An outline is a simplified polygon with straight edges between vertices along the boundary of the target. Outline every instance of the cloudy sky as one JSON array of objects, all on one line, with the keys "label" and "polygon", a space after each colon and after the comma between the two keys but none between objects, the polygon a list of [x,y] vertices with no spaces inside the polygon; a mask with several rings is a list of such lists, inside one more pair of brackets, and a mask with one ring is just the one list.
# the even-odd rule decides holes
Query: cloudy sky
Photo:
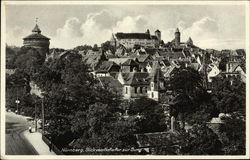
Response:
[{"label": "cloudy sky", "polygon": [[38,17],[38,24],[43,34],[51,39],[51,43],[50,47],[67,48],[72,48],[79,45],[89,44],[90,45],[103,43],[111,38],[112,33],[121,32],[144,32],[148,29],[153,33],[158,28],[162,33],[162,39],[166,42],[171,41],[174,37],[174,32],[177,26],[181,33],[181,41],[185,42],[190,36],[196,45],[203,48],[227,49],[245,48],[245,6],[239,5],[222,5],[218,6],[212,5],[6,5],[6,40],[8,45],[22,46],[22,38],[30,34],[35,24],[35,18]]}]

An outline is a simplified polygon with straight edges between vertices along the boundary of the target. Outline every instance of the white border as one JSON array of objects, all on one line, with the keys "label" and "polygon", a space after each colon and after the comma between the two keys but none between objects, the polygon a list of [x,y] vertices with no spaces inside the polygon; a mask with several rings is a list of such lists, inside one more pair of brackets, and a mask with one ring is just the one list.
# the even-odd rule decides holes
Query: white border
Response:
[{"label": "white border", "polygon": [[[1,36],[1,82],[1,149],[1,159],[54,159],[250,159],[249,153],[250,148],[249,139],[249,110],[250,112],[249,105],[249,72],[250,74],[249,65],[250,56],[249,31],[249,8],[250,4],[249,1],[60,1],[1,1]],[[184,156],[155,156],[151,155],[143,156],[90,156],[62,156],[58,155],[54,156],[47,156],[43,155],[33,156],[11,156],[5,155],[5,93],[5,33],[5,25],[6,21],[5,10],[6,5],[80,5],[78,4],[85,5],[245,5],[245,13],[246,21],[245,19],[246,27],[246,65],[246,124],[246,156]]]}]

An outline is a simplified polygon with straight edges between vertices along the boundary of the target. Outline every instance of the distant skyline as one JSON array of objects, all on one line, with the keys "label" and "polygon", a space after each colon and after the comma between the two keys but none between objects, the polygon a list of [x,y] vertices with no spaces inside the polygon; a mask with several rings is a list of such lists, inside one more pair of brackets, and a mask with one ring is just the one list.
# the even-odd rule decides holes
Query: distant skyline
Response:
[{"label": "distant skyline", "polygon": [[105,41],[110,40],[112,33],[121,32],[145,32],[148,28],[153,35],[158,28],[162,33],[162,38],[165,43],[174,39],[174,32],[178,26],[181,33],[181,41],[186,42],[189,37],[193,39],[194,44],[202,48],[229,49],[245,48],[245,5],[6,5],[6,44],[11,45],[22,46],[23,41],[22,38],[30,34],[35,25],[35,19],[38,18],[38,24],[44,35],[50,38],[50,48],[63,48],[67,49],[86,44],[92,45],[97,44],[99,45]]}]

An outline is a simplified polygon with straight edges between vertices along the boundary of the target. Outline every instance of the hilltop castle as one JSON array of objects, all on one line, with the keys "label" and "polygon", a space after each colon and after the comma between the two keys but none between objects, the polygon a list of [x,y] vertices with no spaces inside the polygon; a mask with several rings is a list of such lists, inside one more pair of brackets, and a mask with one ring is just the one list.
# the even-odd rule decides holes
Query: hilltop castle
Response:
[{"label": "hilltop castle", "polygon": [[116,34],[112,34],[111,41],[112,45],[116,47],[117,47],[121,45],[128,49],[132,48],[136,45],[143,46],[149,48],[155,48],[159,47],[161,40],[161,32],[158,30],[155,31],[155,35],[151,35],[149,30],[148,30],[144,33],[127,33],[117,32]]}]

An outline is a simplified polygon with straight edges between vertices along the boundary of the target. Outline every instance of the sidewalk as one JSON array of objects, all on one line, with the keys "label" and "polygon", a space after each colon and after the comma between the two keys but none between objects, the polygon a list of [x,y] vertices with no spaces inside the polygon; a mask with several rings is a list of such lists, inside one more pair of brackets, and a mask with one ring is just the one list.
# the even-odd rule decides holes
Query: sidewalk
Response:
[{"label": "sidewalk", "polygon": [[23,132],[23,133],[25,137],[31,144],[36,150],[37,151],[39,155],[56,155],[51,149],[51,151],[50,153],[49,148],[47,145],[42,139],[42,134],[39,132],[35,132],[31,133],[27,130]]},{"label": "sidewalk", "polygon": [[25,135],[24,136],[35,149],[39,155],[56,155],[52,150],[50,153],[49,148],[49,147],[42,139],[42,134],[40,132],[36,132],[30,133],[28,130],[28,126],[32,125],[30,123],[32,122],[28,122],[27,119],[32,117],[30,117],[16,114],[12,112],[7,112],[5,113],[10,116],[7,117],[14,117],[19,120],[22,124],[27,125],[27,130],[26,130],[22,133],[21,134]]}]

